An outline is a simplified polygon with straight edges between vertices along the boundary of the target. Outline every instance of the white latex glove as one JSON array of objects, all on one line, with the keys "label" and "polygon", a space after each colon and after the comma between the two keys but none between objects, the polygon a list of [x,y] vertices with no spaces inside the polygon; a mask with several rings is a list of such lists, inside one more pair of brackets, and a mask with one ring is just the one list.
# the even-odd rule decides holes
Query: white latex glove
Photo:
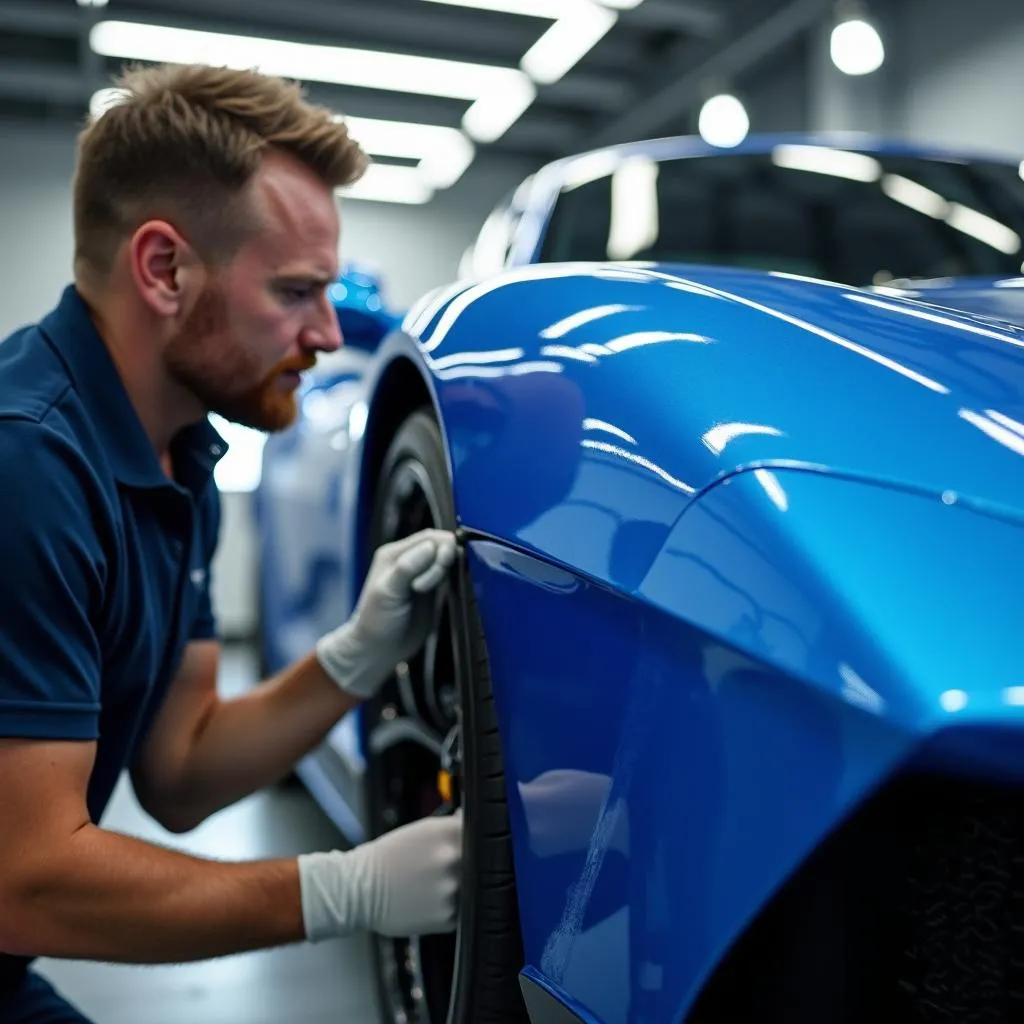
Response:
[{"label": "white latex glove", "polygon": [[381,546],[375,552],[355,610],[348,621],[319,640],[316,646],[317,659],[328,675],[345,691],[361,699],[373,696],[398,663],[412,656],[425,643],[432,621],[433,591],[446,577],[456,555],[456,540],[453,532],[429,529]]},{"label": "white latex glove", "polygon": [[319,852],[298,856],[303,917],[307,939],[312,942],[360,931],[370,931],[387,936],[411,936],[454,931],[456,923],[462,852],[462,810],[457,810],[451,815],[430,817],[405,825],[347,851]]}]

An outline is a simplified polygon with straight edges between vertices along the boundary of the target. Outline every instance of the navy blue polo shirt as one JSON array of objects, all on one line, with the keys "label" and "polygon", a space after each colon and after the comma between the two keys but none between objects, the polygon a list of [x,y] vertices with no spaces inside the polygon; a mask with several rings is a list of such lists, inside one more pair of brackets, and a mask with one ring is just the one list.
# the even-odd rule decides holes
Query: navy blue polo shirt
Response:
[{"label": "navy blue polo shirt", "polygon": [[0,737],[97,741],[96,759],[88,787],[88,809],[94,823],[100,819],[121,771],[129,766],[158,710],[188,642],[216,636],[210,596],[210,568],[217,541],[220,510],[213,469],[228,447],[207,419],[180,432],[172,446],[175,480],[167,478],[86,306],[74,287],[69,285],[56,308],[38,324],[20,329],[0,344],[0,544],[5,549],[0,565]]}]

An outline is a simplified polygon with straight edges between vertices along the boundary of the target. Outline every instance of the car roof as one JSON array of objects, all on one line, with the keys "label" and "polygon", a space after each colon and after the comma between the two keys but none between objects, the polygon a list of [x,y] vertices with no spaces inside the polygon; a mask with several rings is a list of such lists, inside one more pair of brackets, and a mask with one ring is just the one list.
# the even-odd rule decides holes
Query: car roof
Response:
[{"label": "car roof", "polygon": [[604,156],[615,161],[630,157],[646,157],[656,161],[680,158],[710,156],[747,155],[769,153],[779,145],[808,145],[847,149],[886,155],[915,156],[926,159],[946,159],[991,162],[1013,165],[1021,161],[1021,154],[919,141],[863,132],[822,132],[752,133],[735,147],[725,148],[709,144],[697,135],[671,136],[617,144],[579,152],[551,162],[543,168],[543,172],[556,172],[580,160]]}]

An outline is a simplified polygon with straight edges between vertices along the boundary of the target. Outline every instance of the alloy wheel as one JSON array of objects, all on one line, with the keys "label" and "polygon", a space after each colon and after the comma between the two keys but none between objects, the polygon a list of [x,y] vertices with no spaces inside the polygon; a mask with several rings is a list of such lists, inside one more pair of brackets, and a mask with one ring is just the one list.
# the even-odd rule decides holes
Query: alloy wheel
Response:
[{"label": "alloy wheel", "polygon": [[[442,584],[434,595],[433,624],[423,649],[407,662],[402,662],[376,702],[367,708],[366,743],[372,762],[370,785],[371,829],[377,834],[459,805],[460,711],[456,655],[456,616],[448,584]],[[444,1024],[448,1017],[458,940],[458,933],[400,938],[375,937],[386,1012],[395,1024]],[[398,463],[386,481],[378,516],[375,543],[382,544],[421,530],[444,525],[440,501],[425,467],[412,457]],[[440,793],[446,781],[453,783],[447,802]]]}]

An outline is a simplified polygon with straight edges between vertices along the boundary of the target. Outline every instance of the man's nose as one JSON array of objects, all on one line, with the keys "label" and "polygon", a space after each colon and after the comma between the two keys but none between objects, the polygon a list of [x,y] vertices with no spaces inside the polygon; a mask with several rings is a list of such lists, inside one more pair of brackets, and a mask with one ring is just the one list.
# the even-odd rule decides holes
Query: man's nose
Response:
[{"label": "man's nose", "polygon": [[343,344],[343,337],[336,312],[328,297],[324,295],[318,305],[315,319],[304,328],[302,340],[303,347],[322,351],[335,351]]}]

